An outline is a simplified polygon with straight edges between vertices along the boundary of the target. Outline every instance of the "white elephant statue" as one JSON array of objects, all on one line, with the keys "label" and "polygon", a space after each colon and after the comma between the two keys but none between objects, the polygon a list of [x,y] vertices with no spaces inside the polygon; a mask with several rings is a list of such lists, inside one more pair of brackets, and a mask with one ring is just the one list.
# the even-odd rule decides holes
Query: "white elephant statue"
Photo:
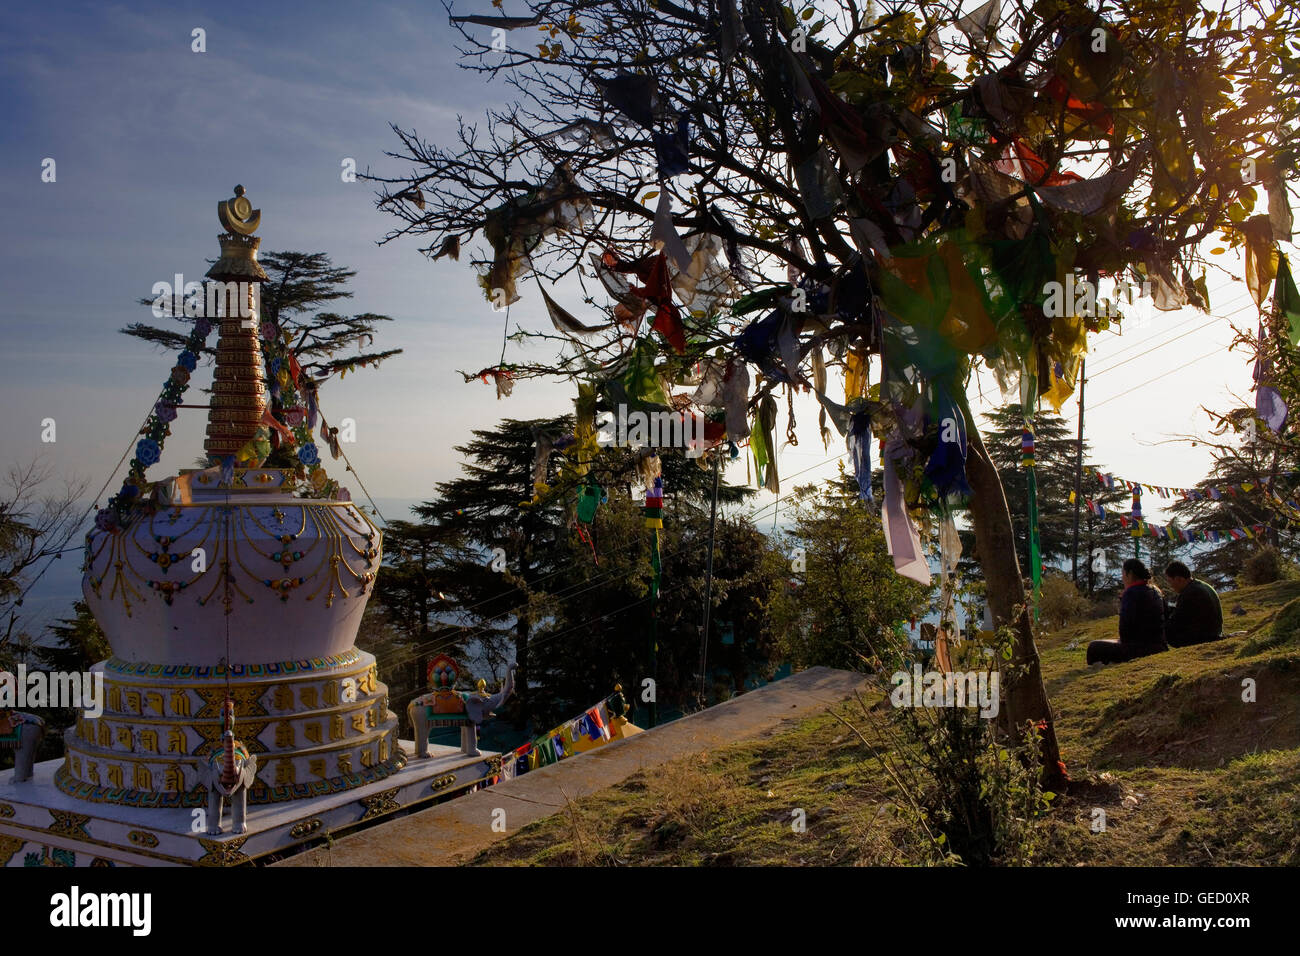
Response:
[{"label": "white elephant statue", "polygon": [[31,780],[36,753],[45,732],[45,721],[36,715],[10,710],[0,710],[0,748],[15,750],[15,768],[12,780],[16,783]]},{"label": "white elephant statue", "polygon": [[414,730],[417,757],[429,757],[428,739],[431,728],[459,726],[461,730],[461,751],[468,756],[479,756],[478,743],[478,726],[492,716],[494,709],[501,706],[513,694],[516,665],[510,664],[502,689],[496,694],[488,695],[485,690],[485,681],[479,680],[477,692],[460,692],[453,689],[458,670],[451,658],[441,654],[428,666],[432,691],[411,701],[407,709],[408,718]]},{"label": "white elephant statue", "polygon": [[199,782],[208,789],[207,832],[210,836],[222,834],[221,820],[226,798],[230,799],[231,821],[231,833],[238,835],[246,832],[247,792],[256,780],[257,760],[242,742],[234,738],[234,704],[228,697],[223,705],[223,723],[222,746],[212,750],[206,760],[200,759],[198,766]]}]

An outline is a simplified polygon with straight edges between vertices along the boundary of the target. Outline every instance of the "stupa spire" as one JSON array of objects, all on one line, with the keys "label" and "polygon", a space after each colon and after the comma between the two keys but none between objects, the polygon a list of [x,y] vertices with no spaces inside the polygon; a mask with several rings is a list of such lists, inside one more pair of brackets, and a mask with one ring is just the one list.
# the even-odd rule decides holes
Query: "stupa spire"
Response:
[{"label": "stupa spire", "polygon": [[[252,235],[260,224],[260,210],[254,210],[241,185],[235,186],[233,199],[218,202],[218,219],[226,231],[218,237],[222,255],[205,276],[225,285],[218,293],[222,302],[215,374],[204,447],[211,464],[220,464],[232,456],[238,461],[241,451],[257,436],[267,410],[263,378],[263,360],[258,338],[260,291],[258,285],[268,277],[255,258],[261,239]],[[259,459],[244,459],[246,466],[259,466]]]}]

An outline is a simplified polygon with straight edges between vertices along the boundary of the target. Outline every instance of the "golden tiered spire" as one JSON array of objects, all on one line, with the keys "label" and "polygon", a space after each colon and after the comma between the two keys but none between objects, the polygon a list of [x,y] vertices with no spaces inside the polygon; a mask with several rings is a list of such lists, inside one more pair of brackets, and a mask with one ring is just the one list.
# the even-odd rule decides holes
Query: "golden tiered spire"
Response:
[{"label": "golden tiered spire", "polygon": [[[208,279],[227,284],[219,293],[222,303],[213,391],[204,446],[211,464],[221,464],[228,456],[236,456],[256,436],[267,408],[263,379],[263,360],[258,338],[260,294],[257,285],[268,277],[255,258],[261,239],[252,235],[260,223],[260,210],[253,210],[242,186],[236,185],[234,199],[218,202],[218,219],[227,231],[219,236],[222,257],[206,274]],[[255,468],[260,460],[249,460],[242,463]],[[241,310],[241,295],[246,297]]]}]

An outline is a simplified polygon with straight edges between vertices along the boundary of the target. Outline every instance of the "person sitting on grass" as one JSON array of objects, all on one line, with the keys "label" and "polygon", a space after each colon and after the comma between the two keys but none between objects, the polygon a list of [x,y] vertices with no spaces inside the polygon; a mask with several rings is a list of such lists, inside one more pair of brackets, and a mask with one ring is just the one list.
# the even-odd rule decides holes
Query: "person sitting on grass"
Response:
[{"label": "person sitting on grass", "polygon": [[1165,575],[1171,587],[1178,594],[1176,606],[1171,609],[1166,619],[1165,631],[1168,644],[1173,647],[1182,647],[1219,640],[1222,636],[1222,612],[1218,595],[1208,583],[1194,578],[1186,565],[1180,561],[1172,561],[1167,566]]},{"label": "person sitting on grass", "polygon": [[1164,634],[1164,615],[1163,600],[1159,591],[1150,584],[1151,573],[1140,559],[1130,558],[1124,562],[1122,569],[1122,590],[1118,640],[1095,640],[1088,645],[1087,664],[1125,662],[1169,649]]}]

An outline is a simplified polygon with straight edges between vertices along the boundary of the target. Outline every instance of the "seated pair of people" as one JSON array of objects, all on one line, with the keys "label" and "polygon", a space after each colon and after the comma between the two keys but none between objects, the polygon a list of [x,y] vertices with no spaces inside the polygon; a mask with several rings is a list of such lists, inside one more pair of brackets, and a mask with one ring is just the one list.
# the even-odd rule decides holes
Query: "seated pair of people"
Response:
[{"label": "seated pair of people", "polygon": [[1167,613],[1161,592],[1150,583],[1151,574],[1141,560],[1132,557],[1123,564],[1119,640],[1099,640],[1090,643],[1087,652],[1087,664],[1123,662],[1167,650],[1169,646],[1181,647],[1217,640],[1222,636],[1222,613],[1218,596],[1210,585],[1193,577],[1186,565],[1179,561],[1171,562],[1166,569],[1166,578],[1179,597],[1176,606]]}]

